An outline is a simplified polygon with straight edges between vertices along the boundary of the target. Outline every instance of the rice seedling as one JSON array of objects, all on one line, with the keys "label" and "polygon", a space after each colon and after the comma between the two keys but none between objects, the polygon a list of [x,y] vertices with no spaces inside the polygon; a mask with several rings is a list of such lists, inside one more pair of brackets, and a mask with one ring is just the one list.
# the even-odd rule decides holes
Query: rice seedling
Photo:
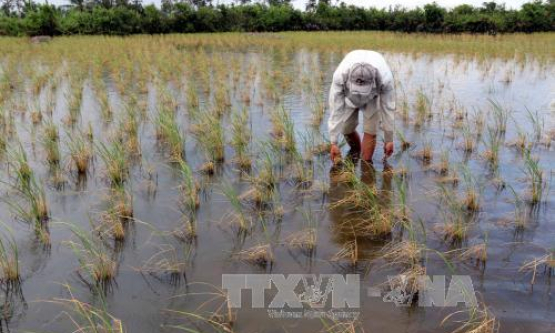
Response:
[{"label": "rice seedling", "polygon": [[544,179],[544,172],[539,164],[539,160],[537,157],[533,157],[530,150],[526,150],[524,156],[524,171],[530,183],[530,196],[529,201],[534,205],[540,203],[543,199],[545,191],[547,187],[547,183]]},{"label": "rice seedling", "polygon": [[[187,311],[180,309],[169,309],[165,312],[184,318],[189,322],[187,326],[183,325],[174,325],[171,327],[181,330],[191,332],[198,332],[190,328],[191,322],[202,331],[206,331],[208,327],[218,332],[233,332],[233,326],[237,319],[237,312],[233,309],[227,292],[215,286],[208,284],[192,283],[187,285],[190,289],[198,285],[207,286],[211,288],[205,292],[202,291],[180,295],[176,297],[209,297],[206,301],[199,302],[200,304],[194,311]],[[206,323],[207,327],[199,326]]]},{"label": "rice seedling", "polygon": [[484,242],[475,244],[469,247],[460,254],[459,258],[464,261],[468,260],[472,260],[477,264],[475,265],[480,265],[485,266],[487,259],[487,236]]},{"label": "rice seedling", "polygon": [[434,155],[431,141],[424,139],[423,142],[423,148],[415,154],[416,157],[422,160],[425,164],[429,164],[433,159],[433,155]]},{"label": "rice seedling", "polygon": [[193,211],[200,206],[200,198],[199,194],[200,190],[200,187],[195,179],[193,174],[190,168],[187,163],[183,160],[179,160],[179,171],[183,179],[183,180],[180,186],[180,191],[182,195],[183,200],[189,210]]},{"label": "rice seedling", "polygon": [[185,278],[185,271],[190,254],[191,249],[187,249],[183,251],[184,253],[180,254],[180,250],[170,244],[161,244],[156,245],[157,251],[144,262],[138,270],[142,273],[146,273],[159,278],[169,278],[170,284],[178,284],[182,278]]},{"label": "rice seedling", "polygon": [[234,149],[236,154],[235,161],[241,168],[249,168],[252,162],[248,152],[248,147],[250,143],[252,136],[251,131],[249,127],[249,117],[247,109],[243,109],[243,111],[233,113],[231,122],[232,132],[231,144]]},{"label": "rice seedling", "polygon": [[230,184],[224,184],[222,190],[223,193],[229,201],[233,209],[233,213],[230,218],[233,224],[237,224],[239,232],[246,232],[252,228],[252,221],[246,214],[243,208],[243,203],[242,205],[241,199],[234,187]]},{"label": "rice seedling", "polygon": [[442,326],[449,322],[453,317],[465,314],[467,319],[463,321],[456,321],[461,325],[451,333],[495,333],[499,332],[499,323],[488,308],[484,305],[475,305],[466,310],[453,313],[444,318],[441,323]]},{"label": "rice seedling", "polygon": [[113,186],[121,186],[127,180],[129,172],[129,166],[125,149],[121,142],[117,140],[108,145],[101,142],[97,144],[97,149],[99,154],[105,165],[107,174]]},{"label": "rice seedling", "polygon": [[465,186],[465,193],[463,201],[463,206],[469,211],[474,212],[479,210],[480,206],[479,199],[479,195],[477,187],[477,183],[475,178],[467,167],[463,166],[461,169]]},{"label": "rice seedling", "polygon": [[74,296],[73,291],[70,285],[64,284],[63,286],[67,291],[70,297],[66,298],[55,298],[47,302],[60,305],[67,309],[62,312],[63,315],[68,317],[69,321],[73,326],[75,332],[90,333],[122,333],[126,332],[122,321],[107,312],[107,306],[104,300],[100,294],[99,306],[95,306],[91,304],[80,301]]},{"label": "rice seedling", "polygon": [[157,138],[167,144],[169,151],[170,158],[175,161],[178,161],[184,157],[184,149],[185,145],[183,135],[176,121],[175,116],[171,109],[163,108],[159,109],[158,115],[155,121],[157,128]]},{"label": "rice seedling", "polygon": [[197,142],[201,147],[202,150],[208,158],[208,162],[216,163],[224,161],[225,155],[225,148],[224,131],[221,121],[213,111],[211,112],[201,112],[192,127],[191,131],[196,135]]},{"label": "rice seedling", "polygon": [[301,212],[303,216],[303,229],[298,231],[291,234],[285,238],[284,243],[291,249],[299,249],[303,252],[310,256],[314,253],[317,243],[317,228],[318,224],[316,219],[311,209],[303,209]]},{"label": "rice seedling", "polygon": [[348,261],[350,264],[355,265],[359,262],[359,253],[357,239],[344,243],[338,252],[334,254],[330,260],[333,261]]},{"label": "rice seedling", "polygon": [[16,183],[12,186],[16,191],[20,200],[11,200],[10,198],[4,199],[8,205],[21,220],[32,225],[37,236],[45,244],[49,244],[50,240],[46,224],[49,218],[49,210],[44,187],[36,178],[26,161],[25,153],[21,150],[20,155],[16,155],[21,159],[16,161],[19,165],[16,166]]},{"label": "rice seedling", "polygon": [[464,126],[466,127],[463,127],[463,144],[462,146],[465,153],[471,153],[474,151],[475,147],[474,139],[473,135],[468,127]]},{"label": "rice seedling", "polygon": [[535,283],[539,268],[543,267],[544,274],[546,274],[549,278],[554,275],[555,269],[555,249],[549,249],[545,255],[541,257],[530,260],[526,262],[520,267],[519,272],[524,272],[526,273],[531,272],[532,275],[530,283],[533,285]]},{"label": "rice seedling", "polygon": [[412,146],[412,142],[408,141],[406,137],[402,131],[396,130],[396,135],[399,139],[401,142],[401,149],[402,151],[406,151],[408,149]]},{"label": "rice seedling", "polygon": [[19,254],[17,244],[13,235],[13,230],[2,222],[2,226],[5,231],[0,235],[0,268],[1,274],[0,282],[7,284],[17,284],[20,280]]},{"label": "rice seedling", "polygon": [[54,141],[54,142],[59,140],[59,135],[57,126],[55,125],[53,121],[49,120],[50,121],[45,122],[44,127],[43,134],[45,138],[45,141]]},{"label": "rice seedling", "polygon": [[488,126],[488,130],[484,144],[487,149],[483,152],[483,156],[488,162],[492,168],[497,168],[499,161],[499,157],[500,149],[502,142],[502,137],[498,131],[492,127]]},{"label": "rice seedling", "polygon": [[292,177],[297,186],[304,189],[309,188],[314,178],[314,170],[311,161],[307,162],[299,151],[295,151],[292,155]]},{"label": "rice seedling", "polygon": [[478,110],[475,110],[473,118],[473,126],[475,129],[476,134],[480,136],[482,134],[485,123],[485,117],[484,113]]},{"label": "rice seedling", "polygon": [[431,107],[431,103],[429,98],[421,88],[417,93],[417,97],[415,103],[416,117],[414,125],[417,127],[421,127],[425,121],[432,117]]},{"label": "rice seedling", "polygon": [[286,152],[292,152],[296,150],[295,134],[293,122],[289,113],[282,105],[274,110],[271,114],[271,120],[273,128],[272,133],[276,140],[282,147]]},{"label": "rice seedling", "polygon": [[438,223],[434,228],[435,231],[442,235],[444,240],[449,242],[453,245],[459,245],[466,239],[468,228],[466,217],[466,207],[460,203],[455,193],[445,187],[440,185],[441,195],[441,204],[443,209],[440,212],[443,223]]},{"label": "rice seedling", "polygon": [[22,191],[24,191],[29,188],[30,182],[33,175],[33,171],[28,163],[28,159],[27,154],[24,149],[21,143],[17,149],[11,150],[8,154],[10,158],[10,163],[13,167],[15,173],[16,183],[14,186]]},{"label": "rice seedling", "polygon": [[516,128],[517,126],[517,137],[514,142],[515,143],[509,143],[510,145],[515,146],[523,153],[526,149],[530,149],[531,143],[528,142],[528,138],[527,133],[524,132],[517,123]]},{"label": "rice seedling", "polygon": [[508,120],[511,114],[511,112],[497,101],[490,99],[489,102],[492,110],[492,114],[494,125],[495,130],[500,134],[506,133]]},{"label": "rice seedling", "polygon": [[539,112],[539,109],[534,112],[533,112],[527,108],[526,107],[527,115],[528,119],[532,126],[535,140],[537,141],[541,139],[544,131],[545,126],[545,122],[544,118],[542,118]]},{"label": "rice seedling", "polygon": [[68,138],[67,145],[69,152],[70,157],[78,173],[82,175],[86,174],[93,156],[92,146],[86,141],[85,134],[79,131],[79,132],[66,135]]},{"label": "rice seedling", "polygon": [[439,163],[433,166],[432,165],[433,170],[442,176],[447,176],[449,173],[451,168],[450,165],[450,156],[449,151],[446,150],[441,153],[441,157]]},{"label": "rice seedling", "polygon": [[66,95],[66,99],[68,106],[68,114],[65,120],[68,124],[74,124],[79,118],[81,114],[81,107],[83,92],[83,83],[80,78],[74,81],[76,82],[72,82],[71,91]]},{"label": "rice seedling", "polygon": [[198,229],[196,221],[193,217],[190,219],[184,215],[183,220],[180,227],[176,228],[172,233],[175,237],[181,241],[189,243],[196,239],[198,235]]},{"label": "rice seedling", "polygon": [[76,240],[69,240],[64,242],[73,250],[79,262],[80,267],[77,273],[80,279],[91,288],[98,287],[104,290],[108,287],[115,278],[117,270],[117,264],[113,259],[100,238],[96,236],[89,231],[86,231],[73,224],[61,223],[69,227]]},{"label": "rice seedling", "polygon": [[45,138],[44,138],[42,143],[46,153],[46,159],[49,165],[53,168],[59,164],[61,157],[61,155],[59,147],[59,142],[57,138],[57,134],[56,136],[53,136],[57,139],[53,140],[52,141],[52,137],[45,135]]},{"label": "rice seedling", "polygon": [[260,244],[244,250],[238,252],[233,255],[233,258],[237,260],[244,261],[251,264],[263,267],[272,266],[274,262],[274,257],[272,249],[270,244]]},{"label": "rice seedling", "polygon": [[314,127],[320,126],[323,120],[325,112],[324,103],[323,99],[316,91],[312,90],[311,97],[311,105],[312,117],[311,122],[312,126],[316,126]]},{"label": "rice seedling", "polygon": [[272,200],[275,187],[278,181],[276,173],[274,169],[274,153],[267,146],[261,153],[262,156],[257,160],[257,164],[255,167],[257,174],[251,178],[252,188],[240,196],[242,200],[250,201],[260,207],[262,207]]},{"label": "rice seedling", "polygon": [[41,122],[43,118],[40,105],[40,101],[37,101],[33,103],[29,103],[28,108],[30,112],[31,118],[31,122],[36,125],[37,124]]}]

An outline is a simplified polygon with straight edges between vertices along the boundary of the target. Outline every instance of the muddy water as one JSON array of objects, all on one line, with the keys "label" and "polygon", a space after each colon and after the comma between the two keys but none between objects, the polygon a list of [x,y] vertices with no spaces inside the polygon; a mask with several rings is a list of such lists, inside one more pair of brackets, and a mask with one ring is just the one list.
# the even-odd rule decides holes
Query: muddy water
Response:
[{"label": "muddy water", "polygon": [[[538,112],[545,121],[545,132],[555,128],[555,69],[552,64],[540,64],[532,57],[523,62],[495,59],[485,62],[466,57],[394,54],[385,53],[396,77],[399,107],[404,99],[411,106],[409,121],[397,117],[396,126],[415,147],[403,152],[398,149],[391,162],[394,168],[406,168],[407,203],[413,221],[423,226],[427,233],[419,232],[420,241],[430,249],[424,262],[428,275],[470,275],[479,300],[484,302],[500,321],[502,332],[553,332],[555,328],[555,308],[551,284],[554,280],[540,267],[533,286],[531,274],[518,271],[526,261],[545,255],[555,244],[554,198],[548,188],[543,203],[535,207],[525,230],[517,230],[514,225],[514,196],[507,185],[524,196],[529,188],[521,152],[509,144],[517,136],[517,128],[533,137],[527,110]],[[170,332],[178,325],[201,331],[210,331],[208,327],[170,310],[200,313],[217,307],[221,298],[208,303],[212,286],[220,287],[223,273],[323,274],[327,273],[360,274],[361,300],[359,326],[367,332],[449,332],[457,326],[453,319],[441,326],[442,319],[461,308],[398,307],[366,292],[384,285],[387,276],[400,273],[399,268],[380,259],[380,250],[389,240],[357,239],[360,262],[356,265],[330,260],[352,236],[340,230],[343,221],[352,217],[340,209],[330,209],[330,205],[347,195],[348,187],[330,173],[331,166],[327,155],[315,156],[310,166],[315,171],[312,187],[300,190],[291,179],[287,163],[275,167],[280,177],[277,205],[283,207],[283,216],[252,213],[257,228],[248,235],[239,235],[229,226],[233,210],[221,189],[222,184],[232,184],[240,192],[248,191],[249,184],[235,166],[228,162],[218,167],[215,176],[195,175],[202,185],[201,203],[196,215],[198,238],[188,243],[179,241],[169,233],[181,226],[184,218],[180,208],[178,190],[179,177],[160,150],[152,123],[145,119],[140,128],[141,162],[134,164],[126,187],[131,193],[135,221],[129,225],[125,242],[111,251],[118,264],[117,276],[103,297],[108,312],[121,320],[128,332]],[[61,190],[51,185],[41,146],[33,136],[29,119],[23,116],[17,119],[17,130],[33,168],[47,185],[52,245],[47,250],[35,241],[28,226],[15,220],[7,204],[2,203],[1,216],[15,231],[21,261],[22,281],[19,292],[5,293],[3,329],[16,332],[69,332],[75,329],[61,305],[49,301],[69,297],[65,284],[70,284],[77,299],[99,305],[100,297],[81,282],[77,275],[78,259],[66,242],[74,238],[64,221],[86,228],[106,208],[109,187],[101,160],[97,156],[84,183],[67,171],[67,182]],[[322,74],[323,82],[314,95],[294,84],[280,95],[282,105],[291,113],[300,148],[306,133],[313,133],[317,140],[326,135],[325,117],[319,130],[310,126],[313,97],[326,103],[331,74],[341,58],[340,54],[300,50],[285,56],[274,52],[224,53],[224,57],[239,59],[244,66],[254,63],[257,73],[252,91],[253,101],[248,107],[253,135],[253,151],[257,151],[259,143],[271,139],[269,113],[277,103],[265,94],[263,68],[278,68],[294,80],[313,79],[317,68]],[[445,242],[435,226],[443,221],[437,173],[433,171],[433,164],[439,162],[442,152],[448,152],[453,169],[465,165],[474,178],[480,194],[481,206],[478,212],[467,217],[468,234],[462,245]],[[512,110],[497,172],[493,173],[482,156],[485,144],[478,139],[476,151],[467,155],[462,149],[460,130],[454,128],[453,108],[464,109],[470,119],[474,113],[483,113],[487,122],[491,123],[491,99]],[[236,332],[308,332],[321,330],[324,324],[318,319],[270,319],[265,309],[253,309],[246,305],[239,310],[233,328]],[[398,178],[383,172],[382,148],[378,145],[374,169],[357,166],[357,173],[363,181],[381,190],[385,200],[396,201],[400,195]],[[103,124],[90,86],[85,85],[81,116],[83,125],[92,122],[96,139],[103,141],[110,125]],[[274,257],[273,265],[261,267],[234,259],[234,254],[255,245],[270,243]],[[286,237],[308,225],[317,227],[317,246],[312,254],[289,248],[284,242]],[[140,268],[156,254],[185,263],[184,275],[177,277],[162,272],[148,273]],[[487,262],[485,266],[453,258],[450,251],[480,243],[487,239]],[[412,125],[417,91],[424,92],[430,101],[433,118],[421,128]],[[532,153],[538,155],[547,180],[551,179],[555,156],[553,147],[536,144]],[[188,133],[186,144],[187,162],[197,171],[204,161],[193,136]],[[62,127],[62,120],[67,112],[64,96],[67,82],[58,87],[53,120]],[[425,142],[431,142],[435,156],[430,167],[415,156]],[[180,102],[178,118],[183,130],[188,128],[187,110],[179,91],[174,86],[172,91]],[[155,114],[155,87],[151,84],[146,95],[149,116]],[[120,97],[106,78],[111,104],[118,105]],[[239,94],[232,94],[233,107],[243,107]],[[234,151],[228,146],[225,157],[230,161]],[[201,94],[201,105],[208,103],[209,96]],[[392,236],[393,241],[404,237],[396,230]],[[464,183],[452,189],[463,194]],[[62,144],[62,156],[68,155]],[[8,177],[3,167],[3,181]],[[506,187],[497,186],[502,179]]]}]

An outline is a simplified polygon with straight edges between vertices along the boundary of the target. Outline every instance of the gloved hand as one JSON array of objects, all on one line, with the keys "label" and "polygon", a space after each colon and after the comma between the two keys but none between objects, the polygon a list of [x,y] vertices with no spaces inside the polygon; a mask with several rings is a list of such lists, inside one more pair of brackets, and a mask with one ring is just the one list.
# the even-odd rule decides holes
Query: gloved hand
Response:
[{"label": "gloved hand", "polygon": [[384,150],[385,158],[388,158],[393,154],[394,150],[394,143],[392,142],[386,142],[384,145]]},{"label": "gloved hand", "polygon": [[331,161],[335,163],[337,157],[341,158],[341,152],[337,144],[333,144],[331,146],[330,153]]}]

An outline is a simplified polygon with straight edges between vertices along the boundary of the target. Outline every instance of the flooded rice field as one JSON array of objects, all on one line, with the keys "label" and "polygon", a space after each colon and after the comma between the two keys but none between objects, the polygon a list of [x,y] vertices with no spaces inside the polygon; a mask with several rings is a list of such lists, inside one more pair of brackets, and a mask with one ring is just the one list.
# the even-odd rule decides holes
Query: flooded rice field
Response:
[{"label": "flooded rice field", "polygon": [[[348,33],[321,34],[236,34],[122,38],[112,37],[69,37],[34,46],[24,39],[0,39],[0,200],[1,233],[0,252],[0,332],[494,332],[555,332],[555,303],[552,284],[555,280],[555,198],[551,189],[555,156],[555,76],[554,34],[507,37],[411,37],[374,33],[352,33],[357,37],[334,45]],[[397,97],[395,151],[388,164],[383,164],[383,140],[380,136],[373,166],[357,160],[334,166],[330,160],[327,128],[329,87],[334,69],[348,51],[361,47],[382,52],[394,73]],[[276,289],[267,290],[265,304],[260,309],[250,304],[255,292],[242,291],[242,307],[231,307],[229,291],[222,287],[223,274],[327,274],[356,275],[360,280],[359,305],[345,309],[351,316],[310,318],[305,313],[314,306],[304,302],[304,318],[274,318],[268,306]],[[444,276],[448,282],[455,275],[470,277],[477,302],[471,306],[419,306],[416,282],[420,276]],[[385,297],[400,284],[408,296],[403,303]]]}]

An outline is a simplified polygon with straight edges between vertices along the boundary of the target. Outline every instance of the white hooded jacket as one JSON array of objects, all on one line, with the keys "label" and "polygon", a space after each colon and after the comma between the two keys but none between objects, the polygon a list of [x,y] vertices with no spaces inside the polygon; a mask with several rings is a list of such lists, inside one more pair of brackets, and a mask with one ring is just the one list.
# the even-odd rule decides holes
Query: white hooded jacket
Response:
[{"label": "white hooded jacket", "polygon": [[385,141],[389,142],[393,140],[395,101],[395,91],[393,75],[383,56],[379,53],[373,51],[361,50],[356,50],[347,54],[341,62],[334,73],[329,95],[330,116],[328,120],[328,129],[331,143],[337,143],[339,134],[342,134],[344,124],[360,105],[356,105],[347,98],[346,86],[350,70],[353,65],[360,63],[367,63],[377,69],[378,75],[377,85],[373,89],[371,96],[377,96],[378,100],[378,110],[372,110],[372,112],[380,112],[381,125],[384,132]]}]

